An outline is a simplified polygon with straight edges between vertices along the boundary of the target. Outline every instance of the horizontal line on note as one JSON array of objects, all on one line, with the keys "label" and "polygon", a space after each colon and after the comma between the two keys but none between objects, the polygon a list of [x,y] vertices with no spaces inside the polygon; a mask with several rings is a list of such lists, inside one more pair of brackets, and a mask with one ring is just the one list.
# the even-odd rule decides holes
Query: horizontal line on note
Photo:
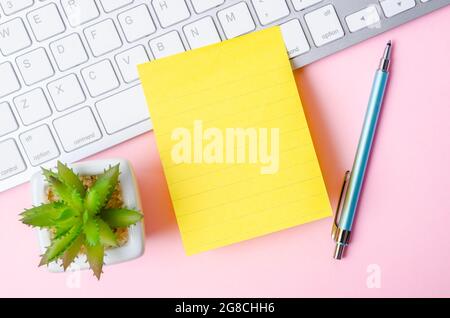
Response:
[{"label": "horizontal line on note", "polygon": [[[171,181],[171,185],[174,185],[193,180],[221,171],[225,170],[229,170],[235,166],[231,164],[224,168],[221,168],[223,167],[213,170],[206,172],[208,173],[198,174],[193,177],[186,178],[172,182]],[[281,151],[280,154],[285,154],[292,151],[311,145],[312,144],[308,142],[298,147],[294,147]],[[169,166],[172,168],[176,166],[176,165],[172,166]],[[185,165],[183,164],[178,164],[181,165]]]},{"label": "horizontal line on note", "polygon": [[[319,172],[319,175],[314,176],[310,178],[299,181],[286,184],[283,185],[275,188],[272,188],[266,191],[262,191],[251,195],[239,198],[239,199],[227,201],[226,203],[223,203],[212,206],[210,206],[197,210],[187,213],[176,213],[177,217],[182,217],[194,214],[199,212],[216,208],[223,206],[225,206],[231,203],[234,203],[257,196],[258,195],[282,189],[294,185],[303,183],[314,180],[318,178],[322,178],[321,174]],[[174,200],[172,201],[176,201],[178,200]]]},{"label": "horizontal line on note", "polygon": [[258,229],[251,231],[245,231],[244,234],[241,234],[239,240],[232,239],[234,236],[228,236],[224,238],[216,240],[212,242],[200,245],[195,248],[195,251],[191,250],[189,251],[189,255],[205,252],[210,250],[229,246],[233,244],[238,243],[244,242],[260,237],[276,233],[285,230],[297,227],[297,226],[317,221],[328,216],[321,210],[318,210],[311,214],[303,220],[301,224],[289,224],[289,222],[282,223],[272,226],[270,230],[262,232]]},{"label": "horizontal line on note", "polygon": [[169,100],[175,101],[181,99],[197,94],[207,91],[215,90],[219,87],[224,87],[231,84],[235,84],[239,82],[248,82],[248,78],[254,78],[260,76],[268,77],[268,73],[273,73],[273,72],[285,70],[293,73],[290,65],[286,67],[280,67],[272,68],[268,70],[264,70],[263,72],[253,73],[246,73],[244,77],[236,78],[231,81],[224,82],[216,84],[214,86],[203,88],[187,94],[176,96],[171,95],[167,98],[158,100],[157,103],[164,103]]},{"label": "horizontal line on note", "polygon": [[[220,109],[225,109],[225,107],[220,105],[227,102],[239,99],[240,98],[245,97],[265,91],[270,88],[275,88],[272,84],[271,86],[264,87],[256,90],[250,91],[244,94],[230,96],[229,98],[222,99],[214,101],[209,101],[206,103],[189,108],[184,108],[181,112],[178,108],[172,113],[168,113],[164,115],[159,116],[158,120],[163,120],[169,118],[177,118],[197,110],[211,109],[213,107]],[[255,107],[249,107],[249,109],[245,111],[245,113],[254,112],[264,107],[268,107],[270,105],[274,105],[283,101],[291,99],[297,99],[299,98],[297,94],[292,95],[283,97],[269,102],[261,105],[255,105]],[[161,136],[168,133],[166,132],[159,132],[158,135]],[[236,112],[233,112],[225,115],[232,115],[236,116]],[[288,82],[279,83],[280,86]],[[242,109],[240,109],[240,116],[242,113]],[[197,117],[194,119],[202,119]],[[219,118],[214,118],[215,121]],[[234,111],[236,109],[231,109]]]},{"label": "horizontal line on note", "polygon": [[[242,214],[237,217],[226,220],[222,219],[217,221],[221,221],[221,224],[226,224],[254,215],[263,213],[268,212],[275,209],[279,209],[287,206],[295,204],[306,199],[312,199],[317,198],[324,195],[323,193],[318,193],[312,195],[299,197],[294,200],[284,202],[280,204],[256,210],[249,213]],[[195,229],[186,230],[180,229],[184,234],[191,233],[204,230],[213,227],[217,225],[217,223],[208,226],[195,228]],[[315,213],[313,212],[307,212],[306,215]],[[305,213],[300,211],[299,211],[299,213]],[[285,221],[279,222],[284,223]]]},{"label": "horizontal line on note", "polygon": [[[287,96],[289,97],[284,97],[276,100],[272,102],[259,105],[255,105],[247,110],[245,111],[240,111],[239,115],[243,118],[245,114],[254,113],[261,114],[261,109],[276,105],[284,101],[291,100],[289,99],[297,98],[297,96]],[[197,116],[190,121],[189,120],[189,124],[193,124],[193,120],[202,120],[202,121],[204,125],[209,124],[216,121],[223,121],[224,117],[228,117],[235,118],[236,116],[236,112],[231,112],[226,114],[221,114],[220,117],[208,118],[208,120],[203,120],[201,116]],[[155,133],[159,137],[163,137],[168,135],[172,133],[172,129],[168,131],[161,132]],[[298,109],[296,112],[287,114],[288,113],[282,113],[284,117],[284,115],[289,115],[298,114]],[[172,117],[178,117],[182,114],[178,113]],[[267,121],[273,120],[273,116],[271,119]],[[192,109],[188,111],[195,111]],[[218,105],[214,105],[215,108]],[[253,123],[259,123],[257,121]],[[279,118],[279,116],[274,119]],[[233,127],[228,127],[231,128]]]},{"label": "horizontal line on note", "polygon": [[[213,191],[234,185],[261,178],[261,174],[256,174],[255,176],[237,181],[227,184],[225,184],[219,187],[211,188],[210,189],[191,194],[183,197],[174,197],[173,196],[172,201],[179,201],[196,196],[196,195],[205,194],[205,193]],[[313,159],[309,159],[303,162],[297,163],[284,167],[284,169],[288,169],[296,167],[300,167],[304,165],[308,165],[306,164],[317,161],[314,157]]]}]

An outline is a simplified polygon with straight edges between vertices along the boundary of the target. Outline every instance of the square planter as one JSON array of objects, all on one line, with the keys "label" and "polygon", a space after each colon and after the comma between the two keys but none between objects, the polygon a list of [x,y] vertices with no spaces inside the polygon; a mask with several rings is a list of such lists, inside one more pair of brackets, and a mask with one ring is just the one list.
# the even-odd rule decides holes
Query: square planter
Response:
[{"label": "square planter", "polygon": [[[134,173],[130,164],[127,160],[119,159],[110,159],[70,164],[69,167],[73,169],[75,173],[82,176],[91,175],[98,175],[104,172],[107,167],[119,164],[120,174],[119,178],[123,201],[126,208],[135,209],[142,212],[142,207],[138,189]],[[143,220],[128,228],[128,241],[122,246],[106,250],[104,260],[105,265],[109,265],[128,261],[139,257],[143,254],[145,241],[144,232],[144,225]],[[48,185],[42,173],[38,172],[31,178],[32,196],[33,205],[37,206],[47,202],[47,191]],[[41,253],[44,254],[46,249],[50,244],[50,231],[39,229],[38,234],[39,242]],[[88,269],[89,267],[85,254],[78,256],[68,269],[69,270]],[[64,272],[63,268],[60,263],[54,262],[47,265],[50,272]]]}]

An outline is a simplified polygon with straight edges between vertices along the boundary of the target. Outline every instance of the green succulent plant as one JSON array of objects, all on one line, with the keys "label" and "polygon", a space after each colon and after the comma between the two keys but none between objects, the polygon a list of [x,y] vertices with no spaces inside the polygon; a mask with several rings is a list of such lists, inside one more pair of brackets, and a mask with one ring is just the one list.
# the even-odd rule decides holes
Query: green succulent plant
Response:
[{"label": "green succulent plant", "polygon": [[52,233],[50,245],[42,256],[39,266],[46,265],[54,261],[61,261],[65,271],[81,252],[86,254],[88,262],[96,277],[100,279],[102,272],[105,248],[119,246],[115,232],[116,228],[124,228],[139,222],[143,217],[141,212],[124,208],[108,208],[108,203],[119,181],[119,165],[110,167],[98,176],[94,184],[88,188],[84,186],[79,176],[62,163],[58,161],[57,172],[43,169],[43,174],[54,194],[58,197],[58,201],[53,202],[26,210],[21,215],[21,222],[30,226],[46,229]]}]

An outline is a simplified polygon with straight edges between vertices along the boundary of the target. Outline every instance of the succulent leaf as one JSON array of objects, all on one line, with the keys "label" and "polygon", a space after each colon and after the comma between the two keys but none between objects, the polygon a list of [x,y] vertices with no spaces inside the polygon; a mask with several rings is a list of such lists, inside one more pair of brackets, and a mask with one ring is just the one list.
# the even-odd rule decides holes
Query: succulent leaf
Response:
[{"label": "succulent leaf", "polygon": [[69,210],[69,208],[63,204],[59,203],[49,203],[51,204],[46,204],[36,207],[27,210],[21,214],[22,217],[21,222],[28,225],[39,227],[51,227],[57,225],[57,221],[66,210]]},{"label": "succulent leaf", "polygon": [[52,262],[60,257],[72,244],[77,238],[80,235],[82,227],[80,223],[72,227],[66,234],[57,239],[53,239],[51,245],[47,249],[45,253],[42,257],[41,261],[39,265],[41,266]]},{"label": "succulent leaf", "polygon": [[140,212],[132,210],[124,209],[118,208],[120,209],[106,209],[101,212],[101,217],[111,228],[126,227],[135,224],[141,220],[143,216]]},{"label": "succulent leaf", "polygon": [[56,222],[59,223],[64,223],[70,219],[75,217],[78,216],[78,213],[77,213],[71,209],[70,208],[66,208],[60,215],[57,219]]},{"label": "succulent leaf", "polygon": [[53,239],[57,239],[64,235],[75,225],[79,223],[81,223],[79,217],[75,216],[67,219],[63,221],[59,221],[55,224],[54,229],[55,230]]},{"label": "succulent leaf", "polygon": [[67,269],[70,265],[76,258],[77,257],[84,242],[84,237],[81,233],[73,243],[65,252],[62,259],[63,261],[63,266],[65,272]]},{"label": "succulent leaf", "polygon": [[49,180],[53,190],[60,199],[62,201],[68,206],[75,210],[77,212],[81,214],[83,212],[84,208],[83,204],[83,200],[78,192],[74,189],[66,185],[58,179],[50,175]]},{"label": "succulent leaf", "polygon": [[73,227],[73,223],[72,225],[66,226],[59,226],[59,225],[55,227],[55,231],[52,240],[55,240],[60,238],[67,234],[72,228]]},{"label": "succulent leaf", "polygon": [[88,222],[89,218],[89,213],[86,211],[84,211],[82,218],[83,216],[83,223],[86,224],[84,223]]},{"label": "succulent leaf", "polygon": [[70,209],[71,213],[67,213],[66,210],[55,223],[55,234],[54,239],[58,238],[68,232],[75,224],[80,223],[81,223],[81,220],[77,213]]},{"label": "succulent leaf", "polygon": [[59,178],[58,174],[50,170],[43,168],[42,169],[42,173],[44,176],[46,180],[46,181],[50,183],[50,182],[49,178],[52,177],[58,179],[59,179]]},{"label": "succulent leaf", "polygon": [[86,245],[86,251],[87,259],[91,269],[93,270],[94,274],[97,278],[99,280],[101,276],[103,266],[104,252],[104,247],[101,243],[97,243],[99,244],[93,246],[89,246],[89,244]]},{"label": "succulent leaf", "polygon": [[100,239],[99,228],[99,226],[97,222],[98,221],[93,218],[89,218],[84,224],[83,229],[86,239],[86,241],[87,245],[94,246],[98,244]]},{"label": "succulent leaf", "polygon": [[59,161],[58,162],[58,179],[63,182],[66,186],[70,187],[78,192],[82,198],[85,196],[85,188],[82,182],[78,176],[74,173],[72,169],[69,168],[64,164]]},{"label": "succulent leaf", "polygon": [[106,222],[105,223],[102,219],[98,218],[97,222],[99,226],[99,233],[101,245],[102,244],[106,246],[110,246],[114,247],[118,246],[118,244],[117,239],[115,234]]},{"label": "succulent leaf", "polygon": [[89,212],[91,216],[92,216],[100,212],[102,208],[106,205],[115,189],[118,182],[119,174],[119,165],[116,165],[106,170],[103,174],[99,176],[94,184],[88,191],[86,195],[85,207]]},{"label": "succulent leaf", "polygon": [[86,210],[90,216],[94,216],[99,210],[101,210],[102,203],[101,201],[101,197],[96,190],[91,188],[88,192],[86,196],[84,201],[84,205]]}]

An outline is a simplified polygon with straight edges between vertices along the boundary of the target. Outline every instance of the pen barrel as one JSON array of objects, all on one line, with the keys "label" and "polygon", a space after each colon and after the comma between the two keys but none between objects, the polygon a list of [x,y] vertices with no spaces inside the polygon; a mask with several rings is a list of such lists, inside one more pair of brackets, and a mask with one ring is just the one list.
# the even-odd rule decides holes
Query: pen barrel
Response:
[{"label": "pen barrel", "polygon": [[368,105],[360,138],[350,177],[347,191],[344,198],[339,226],[342,230],[351,231],[352,226],[362,188],[367,166],[369,159],[372,146],[385,91],[388,77],[388,73],[380,70],[379,69],[376,73]]}]

